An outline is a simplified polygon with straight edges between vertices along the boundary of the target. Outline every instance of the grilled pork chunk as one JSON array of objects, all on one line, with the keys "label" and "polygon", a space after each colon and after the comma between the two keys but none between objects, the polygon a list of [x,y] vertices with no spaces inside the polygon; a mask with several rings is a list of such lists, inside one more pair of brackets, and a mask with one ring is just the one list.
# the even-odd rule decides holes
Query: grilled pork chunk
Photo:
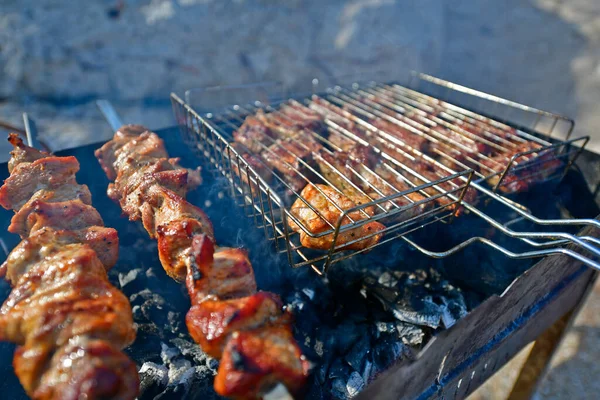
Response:
[{"label": "grilled pork chunk", "polygon": [[135,335],[130,305],[126,297],[108,282],[106,271],[117,261],[118,239],[115,229],[103,227],[102,219],[92,206],[89,191],[85,186],[76,184],[75,176],[80,164],[72,157],[55,157],[24,145],[14,133],[9,139],[15,148],[9,166],[11,174],[0,189],[0,204],[16,211],[10,226],[11,231],[21,234],[23,240],[10,254],[0,270],[14,288],[0,309],[0,339],[18,344],[13,363],[15,371],[27,393],[34,399],[68,399],[97,398],[133,399],[137,396],[139,383],[136,365],[120,350],[133,342]]},{"label": "grilled pork chunk", "polygon": [[[367,197],[361,197],[349,198],[333,188],[322,184],[309,184],[302,190],[301,197],[295,201],[291,208],[290,212],[302,225],[309,232],[314,235],[334,229],[343,212],[370,201]],[[334,245],[344,250],[360,250],[370,247],[378,242],[383,236],[381,232],[386,226],[376,221],[370,221],[356,228],[340,231]],[[331,247],[334,241],[333,232],[319,237],[312,237],[306,232],[292,219],[288,217],[288,223],[291,229],[299,233],[301,242],[305,247],[325,250]],[[374,207],[367,207],[361,210],[349,212],[341,221],[341,227],[352,222],[356,222],[366,219],[374,214]],[[313,209],[318,211],[318,215]]]},{"label": "grilled pork chunk", "polygon": [[[169,158],[162,142],[155,134],[136,126],[124,126],[116,133],[113,139],[95,153],[108,175],[115,180],[109,188],[110,196],[120,203],[123,210],[131,220],[140,220],[151,237],[157,238],[160,260],[165,270],[173,279],[185,280],[192,305],[186,317],[186,324],[192,337],[210,355],[228,360],[232,358],[228,343],[242,333],[248,337],[263,337],[265,331],[275,328],[290,333],[291,318],[284,310],[280,299],[275,294],[257,291],[253,268],[244,249],[216,247],[211,222],[201,209],[184,200],[188,189],[196,185],[199,180],[190,181],[191,173],[178,165],[177,160]],[[299,350],[293,353],[274,350],[270,353],[277,370],[263,370],[258,380],[252,371],[234,371],[230,369],[221,369],[215,381],[215,388],[218,394],[246,399],[258,398],[269,387],[264,384],[276,381],[285,383],[291,391],[298,390],[306,379],[309,367]],[[249,148],[262,140],[271,140],[272,128],[266,128],[250,118],[244,129],[240,129],[238,136],[243,148]],[[299,349],[294,339],[289,333],[281,339],[283,349]],[[264,348],[262,339],[257,342],[259,352]],[[246,385],[251,380],[255,385],[249,392]],[[216,382],[229,382],[221,386]]]}]

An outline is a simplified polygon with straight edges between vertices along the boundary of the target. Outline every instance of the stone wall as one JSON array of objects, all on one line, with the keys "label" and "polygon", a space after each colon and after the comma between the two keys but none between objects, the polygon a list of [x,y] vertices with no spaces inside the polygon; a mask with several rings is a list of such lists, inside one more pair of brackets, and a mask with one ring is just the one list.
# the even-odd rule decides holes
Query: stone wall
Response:
[{"label": "stone wall", "polygon": [[293,88],[301,88],[315,76],[327,78],[384,71],[392,78],[401,70],[418,69],[536,106],[567,114],[585,121],[582,133],[591,133],[600,92],[599,85],[587,85],[598,73],[594,68],[599,58],[589,49],[596,49],[597,41],[593,28],[583,29],[576,14],[562,9],[582,7],[581,0],[559,8],[550,0],[541,0],[531,3],[514,0],[503,1],[383,0],[328,1],[306,0],[221,1],[217,0],[103,0],[99,1],[5,0],[0,4],[0,89],[0,118],[20,125],[20,112],[25,109],[38,119],[43,132],[56,148],[97,140],[111,134],[92,104],[95,98],[107,98],[114,101],[128,121],[145,123],[154,128],[173,124],[168,98],[170,91],[183,93],[187,88],[278,79]]}]

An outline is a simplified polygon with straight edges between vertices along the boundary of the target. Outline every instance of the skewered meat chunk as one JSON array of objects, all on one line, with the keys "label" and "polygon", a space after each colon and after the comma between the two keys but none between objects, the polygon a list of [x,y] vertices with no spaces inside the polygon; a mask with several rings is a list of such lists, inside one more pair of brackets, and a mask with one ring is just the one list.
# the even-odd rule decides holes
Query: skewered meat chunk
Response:
[{"label": "skewered meat chunk", "polygon": [[[295,201],[290,210],[291,214],[296,217],[305,229],[312,234],[316,235],[333,229],[344,211],[365,203],[369,202],[369,198],[350,198],[340,193],[336,190],[326,185],[320,184],[309,184],[302,190],[301,197]],[[381,231],[385,229],[384,225],[376,221],[370,221],[356,228],[343,231],[340,231],[334,245],[344,250],[361,250],[372,246],[379,242],[383,235]],[[305,247],[325,250],[331,248],[333,241],[333,233],[317,237],[312,237],[308,234],[290,218],[288,218],[289,227],[300,234],[300,241]],[[362,210],[350,212],[342,220],[341,227],[353,221],[357,222],[375,214],[373,207],[367,207]],[[313,209],[317,210],[317,214]]]},{"label": "skewered meat chunk", "polygon": [[282,383],[293,393],[297,393],[304,385],[307,379],[306,374],[307,364],[301,356],[301,351],[295,342],[289,325],[274,325],[258,331],[245,331],[234,334],[227,344],[223,354],[215,381],[215,388],[218,393],[235,399],[258,398],[261,392],[273,386],[278,382]]},{"label": "skewered meat chunk", "polygon": [[[114,182],[109,188],[110,196],[119,202],[123,210],[131,220],[141,220],[150,236],[157,238],[160,261],[168,275],[177,280],[185,280],[192,305],[186,317],[186,324],[192,337],[210,355],[228,360],[232,355],[225,349],[233,338],[242,333],[248,337],[261,337],[265,331],[276,328],[291,332],[290,317],[284,310],[280,299],[275,294],[257,291],[253,268],[244,249],[216,247],[212,224],[203,211],[185,200],[186,191],[196,185],[200,179],[190,180],[191,173],[179,166],[177,160],[169,158],[162,141],[155,134],[136,126],[125,126],[115,134],[114,138],[95,153]],[[258,398],[262,389],[262,382],[278,380],[287,384],[294,391],[306,378],[309,369],[299,350],[292,355],[286,352],[271,354],[276,370],[264,370],[258,381],[261,385],[248,392],[245,383],[256,378],[249,371],[243,372],[221,369],[214,382],[231,382],[230,373],[237,381],[224,386],[215,384],[216,392],[222,395],[232,394],[239,398],[250,399]],[[237,136],[242,150],[256,144],[256,139],[273,142],[272,130],[256,119],[249,117]],[[299,349],[296,342],[290,334],[282,339],[283,348]],[[293,371],[292,381],[285,371]],[[298,364],[302,369],[295,369]]]},{"label": "skewered meat chunk", "polygon": [[250,296],[226,300],[207,300],[192,306],[186,317],[187,324],[190,334],[206,353],[215,358],[220,358],[227,339],[236,331],[250,330],[274,323],[283,316],[282,303],[280,299],[272,293],[259,292]]},{"label": "skewered meat chunk", "polygon": [[19,345],[14,356],[15,371],[27,393],[34,399],[61,399],[100,398],[133,399],[137,396],[139,383],[136,365],[120,350],[133,342],[135,334],[129,300],[108,282],[106,271],[116,263],[118,251],[118,238],[115,230],[103,227],[102,219],[92,205],[87,187],[77,184],[74,176],[80,166],[74,157],[54,157],[24,145],[16,135],[12,134],[9,139],[15,148],[9,166],[11,174],[0,189],[0,204],[17,212],[11,222],[11,229],[21,234],[23,241],[13,249],[0,270],[13,289],[0,309],[0,340],[9,340]]}]

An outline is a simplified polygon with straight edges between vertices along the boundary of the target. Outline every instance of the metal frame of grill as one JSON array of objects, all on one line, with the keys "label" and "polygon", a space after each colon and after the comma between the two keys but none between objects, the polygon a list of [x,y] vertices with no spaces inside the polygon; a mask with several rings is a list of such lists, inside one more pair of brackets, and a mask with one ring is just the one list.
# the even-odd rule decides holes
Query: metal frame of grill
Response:
[{"label": "metal frame of grill", "polygon": [[[347,210],[339,210],[341,214],[336,224],[329,224],[329,230],[315,234],[304,228],[289,210],[291,203],[281,190],[291,191],[294,200],[302,197],[275,173],[275,185],[268,183],[231,144],[233,132],[241,125],[246,117],[262,110],[268,113],[279,113],[281,107],[301,103],[310,106],[311,100],[301,96],[281,101],[258,101],[244,105],[234,105],[218,112],[208,112],[201,115],[175,94],[171,96],[176,118],[188,143],[210,160],[216,171],[229,181],[233,196],[281,252],[287,252],[289,263],[294,267],[309,265],[319,274],[325,274],[330,265],[399,237],[420,251],[432,257],[446,257],[475,242],[483,243],[513,258],[528,258],[556,254],[566,254],[600,270],[600,265],[578,251],[558,247],[569,242],[600,257],[600,251],[593,245],[600,245],[600,241],[590,236],[579,237],[561,232],[517,232],[509,228],[513,221],[503,223],[493,219],[474,205],[463,200],[467,190],[477,190],[477,195],[498,203],[519,214],[519,219],[525,219],[539,225],[600,225],[597,220],[542,220],[536,217],[524,206],[497,192],[509,175],[525,180],[544,173],[542,181],[559,180],[580,154],[590,137],[570,139],[574,123],[567,118],[508,101],[423,74],[412,74],[410,84],[354,84],[347,88],[336,86],[312,97],[341,108],[340,116],[361,126],[384,147],[363,143],[373,147],[383,162],[410,189],[404,190],[393,187],[394,195],[377,198]],[[446,251],[440,252],[429,251],[409,238],[408,234],[434,222],[449,222],[458,209],[463,207],[506,234],[534,246],[534,250],[515,253],[483,237],[474,237]],[[339,233],[360,227],[371,221],[387,221],[428,202],[429,211],[395,223],[386,223],[385,237],[373,246],[355,251],[345,251],[341,245],[335,246]],[[433,129],[437,124],[450,129],[463,140],[482,143],[507,152],[505,168],[493,170],[486,174],[471,168],[474,164],[481,169],[485,155],[481,154],[468,165],[453,158],[448,154],[461,148],[462,143],[443,136]],[[447,163],[423,153],[368,123],[371,117],[383,118],[437,145],[436,150],[449,149],[439,154]],[[303,247],[287,221],[292,220],[310,237],[333,236],[329,250],[319,252]],[[439,176],[437,180],[427,179],[389,153],[389,148],[409,159],[422,159],[435,166]],[[365,211],[402,197],[410,201],[409,205],[376,214]],[[328,127],[355,141],[362,141],[329,119],[324,118]],[[538,171],[534,166],[558,160],[562,161],[562,168]],[[323,181],[334,187],[323,175],[301,159],[295,159]],[[526,141],[533,141],[537,147],[525,151],[509,152]],[[318,131],[309,133],[318,142],[331,145]],[[425,200],[416,203],[408,197],[413,192],[424,196]],[[466,128],[485,128],[485,137],[476,135]],[[406,116],[407,111],[421,118],[419,122]],[[435,117],[427,116],[431,110],[439,111]],[[494,111],[503,116],[490,119]],[[430,86],[427,91],[419,88],[424,84]],[[296,171],[310,184],[309,178]],[[363,215],[361,219],[353,220],[355,215]],[[307,201],[303,200],[306,205],[316,211]],[[495,178],[492,187],[487,183]],[[452,94],[459,96],[449,101]]]}]

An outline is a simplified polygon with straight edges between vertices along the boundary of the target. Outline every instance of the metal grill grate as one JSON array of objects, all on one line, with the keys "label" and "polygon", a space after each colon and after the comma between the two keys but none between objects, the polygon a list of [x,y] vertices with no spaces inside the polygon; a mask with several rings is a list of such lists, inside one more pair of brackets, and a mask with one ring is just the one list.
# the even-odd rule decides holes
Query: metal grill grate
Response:
[{"label": "metal grill grate", "polygon": [[[600,253],[592,244],[600,244],[595,238],[580,238],[561,232],[516,232],[482,212],[477,205],[483,197],[499,203],[538,225],[600,225],[596,220],[539,220],[523,206],[497,193],[511,194],[541,183],[559,180],[579,155],[589,138],[570,139],[571,125],[562,117],[556,116],[550,132],[557,127],[568,127],[563,140],[541,135],[530,127],[510,125],[398,84],[369,83],[345,88],[336,86],[319,95],[276,102],[259,102],[230,106],[201,116],[177,96],[172,94],[174,110],[187,138],[231,184],[232,193],[280,252],[287,252],[292,267],[309,265],[319,273],[325,273],[330,265],[400,237],[422,252],[435,257],[445,257],[475,242],[485,243],[511,257],[520,258],[566,253],[598,269],[595,262],[573,251],[557,247],[568,242],[573,242],[596,255]],[[464,210],[473,213],[504,233],[539,249],[516,254],[484,238],[474,237],[445,252],[430,252],[406,236],[410,233],[437,221],[448,222]],[[500,106],[537,114],[531,126],[538,126],[553,115],[480,93],[481,101],[494,102]],[[440,86],[440,80],[423,75],[419,81]],[[461,95],[471,90],[459,87]],[[253,132],[253,124],[263,130]],[[457,90],[448,83],[446,90]],[[318,230],[311,224],[317,220]]]}]

